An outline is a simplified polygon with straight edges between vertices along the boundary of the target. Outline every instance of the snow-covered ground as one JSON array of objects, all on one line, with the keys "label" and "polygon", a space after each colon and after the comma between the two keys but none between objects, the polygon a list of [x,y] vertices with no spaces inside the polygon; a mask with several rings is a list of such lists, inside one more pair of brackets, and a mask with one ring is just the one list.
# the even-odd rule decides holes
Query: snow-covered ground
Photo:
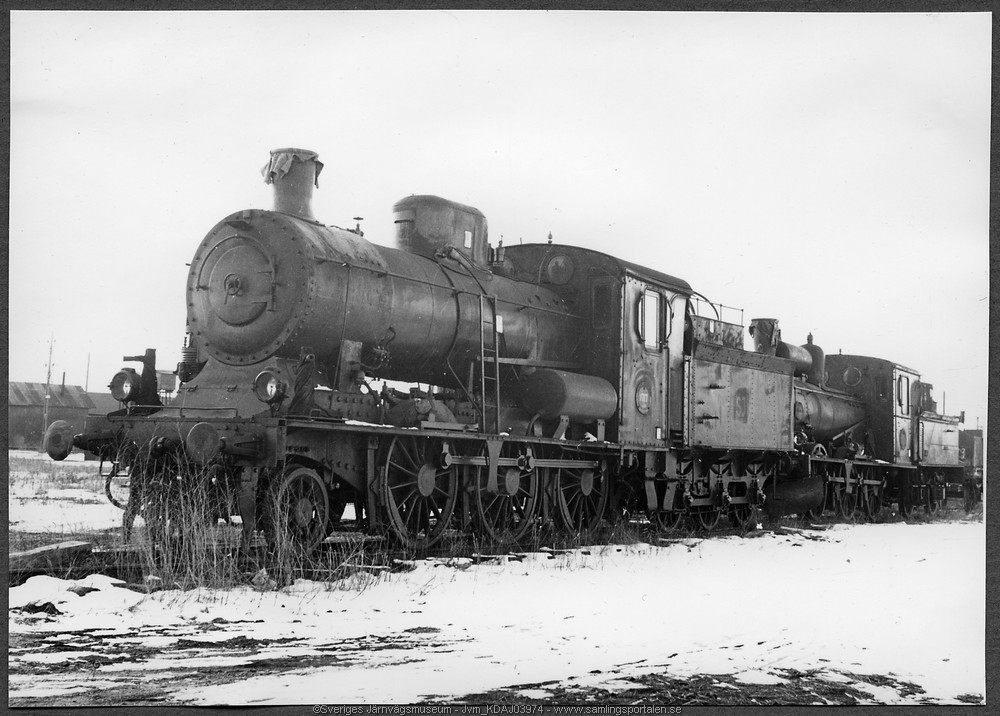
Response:
[{"label": "snow-covered ground", "polygon": [[9,464],[8,487],[8,525],[11,533],[47,533],[69,535],[121,528],[122,512],[108,501],[103,491],[103,481],[98,474],[98,462],[84,462],[82,453],[73,453],[63,462],[53,461],[45,454],[27,450],[9,450],[8,455]]},{"label": "snow-covered ground", "polygon": [[[468,560],[419,560],[410,570],[373,576],[362,572],[333,585],[302,581],[278,591],[259,592],[249,588],[135,593],[98,576],[75,582],[40,576],[10,590],[10,703],[80,704],[137,702],[212,704],[303,704],[333,702],[403,702],[456,698],[498,689],[522,699],[545,699],[560,687],[626,689],[653,674],[682,678],[728,675],[720,689],[739,684],[781,684],[803,671],[832,689],[851,688],[873,703],[955,703],[985,696],[984,652],[985,530],[981,522],[955,521],[925,524],[840,525],[821,533],[681,540],[661,545],[609,545],[557,554],[536,553],[474,565]],[[21,607],[48,604],[47,612],[27,613]]]}]

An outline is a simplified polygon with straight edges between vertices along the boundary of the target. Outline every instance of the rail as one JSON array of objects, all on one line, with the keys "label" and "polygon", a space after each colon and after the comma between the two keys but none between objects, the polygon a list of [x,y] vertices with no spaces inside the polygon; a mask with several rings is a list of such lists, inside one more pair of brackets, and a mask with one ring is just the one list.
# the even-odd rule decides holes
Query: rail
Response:
[{"label": "rail", "polygon": [[[705,316],[702,312],[702,307],[706,305],[712,308],[714,316],[717,320],[742,326],[744,325],[744,309],[712,301],[699,294],[691,296],[692,307],[694,314],[703,317],[709,318],[712,316]],[[729,317],[724,317],[726,311],[731,312]],[[735,315],[738,311],[738,320]],[[729,320],[730,317],[736,320]]]}]

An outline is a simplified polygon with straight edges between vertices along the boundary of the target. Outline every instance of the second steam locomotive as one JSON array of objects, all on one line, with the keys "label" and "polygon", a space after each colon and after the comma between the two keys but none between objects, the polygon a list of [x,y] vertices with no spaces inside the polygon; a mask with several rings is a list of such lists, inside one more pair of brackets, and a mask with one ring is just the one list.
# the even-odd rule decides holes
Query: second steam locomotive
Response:
[{"label": "second steam locomotive", "polygon": [[[641,514],[666,530],[686,520],[708,531],[725,518],[741,529],[756,523],[758,509],[773,515],[819,513],[827,509],[875,520],[886,506],[935,512],[966,473],[959,442],[961,417],[939,414],[930,385],[915,371],[891,360],[859,355],[827,355],[809,336],[803,346],[784,342],[776,319],[750,320],[751,347],[744,346],[744,326],[676,277],[585,248],[550,243],[491,247],[484,215],[474,208],[432,196],[411,196],[395,204],[395,247],[373,245],[357,230],[324,225],[314,218],[309,201],[323,165],[312,151],[274,150],[263,174],[274,189],[274,210],[242,210],[221,220],[196,248],[186,286],[187,326],[176,397],[162,405],[156,386],[154,350],[132,358],[143,365],[118,372],[109,386],[122,407],[88,433],[72,435],[58,422],[46,432],[46,450],[59,460],[75,446],[103,457],[111,475],[129,474],[131,489],[126,513],[163,526],[169,519],[169,503],[185,490],[207,490],[242,517],[246,535],[263,526],[311,550],[332,531],[349,503],[366,530],[387,533],[406,548],[428,548],[450,530],[471,531],[482,539],[508,545],[551,523],[573,532],[590,528],[605,518]],[[402,392],[384,381],[416,384]]]}]

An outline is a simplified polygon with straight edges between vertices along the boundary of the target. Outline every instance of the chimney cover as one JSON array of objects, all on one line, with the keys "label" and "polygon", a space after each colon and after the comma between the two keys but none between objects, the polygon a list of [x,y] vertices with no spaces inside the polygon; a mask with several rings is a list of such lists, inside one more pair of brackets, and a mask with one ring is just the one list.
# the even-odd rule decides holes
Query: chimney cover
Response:
[{"label": "chimney cover", "polygon": [[316,165],[314,185],[318,188],[318,177],[324,165],[318,158],[318,153],[310,150],[295,148],[272,149],[270,160],[261,170],[267,185],[282,177],[290,171],[294,161],[308,162],[313,161]]},{"label": "chimney cover", "polygon": [[318,186],[318,177],[324,165],[318,159],[318,154],[312,151],[297,148],[272,149],[270,160],[261,170],[266,184],[272,184],[274,188],[274,211],[296,215],[311,221],[315,221],[311,208],[312,188]]}]

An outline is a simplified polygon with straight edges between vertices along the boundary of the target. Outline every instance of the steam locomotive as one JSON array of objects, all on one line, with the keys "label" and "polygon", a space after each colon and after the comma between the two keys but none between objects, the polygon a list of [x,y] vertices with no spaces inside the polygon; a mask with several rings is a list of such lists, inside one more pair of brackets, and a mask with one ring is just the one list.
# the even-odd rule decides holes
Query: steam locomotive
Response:
[{"label": "steam locomotive", "polygon": [[579,532],[609,518],[643,514],[660,529],[672,529],[684,520],[709,531],[726,518],[739,529],[754,525],[761,510],[771,515],[836,513],[875,520],[893,502],[902,513],[939,510],[950,486],[966,479],[958,432],[964,417],[939,414],[929,384],[916,371],[890,360],[859,355],[827,355],[809,336],[803,346],[784,342],[776,319],[750,320],[751,349],[744,346],[744,325],[679,278],[585,248],[551,243],[492,247],[481,211],[434,196],[409,196],[394,205],[395,247],[373,245],[360,230],[323,225],[311,213],[311,196],[323,166],[314,152],[292,148],[273,151],[262,173],[274,191],[274,210],[243,210],[227,216],[208,232],[195,251],[186,285],[187,327],[176,398],[164,405],[157,392],[154,350],[125,359],[142,365],[117,372],[108,387],[122,406],[97,427],[76,436],[58,421],[49,427],[44,442],[51,458],[64,459],[74,446],[102,457],[102,474],[130,476],[127,516],[163,524],[177,496],[194,489],[224,494],[242,518],[246,535],[263,526],[308,550],[323,542],[351,503],[364,529],[387,533],[405,548],[427,548],[451,530],[466,530],[497,544],[510,544],[549,524]]}]

